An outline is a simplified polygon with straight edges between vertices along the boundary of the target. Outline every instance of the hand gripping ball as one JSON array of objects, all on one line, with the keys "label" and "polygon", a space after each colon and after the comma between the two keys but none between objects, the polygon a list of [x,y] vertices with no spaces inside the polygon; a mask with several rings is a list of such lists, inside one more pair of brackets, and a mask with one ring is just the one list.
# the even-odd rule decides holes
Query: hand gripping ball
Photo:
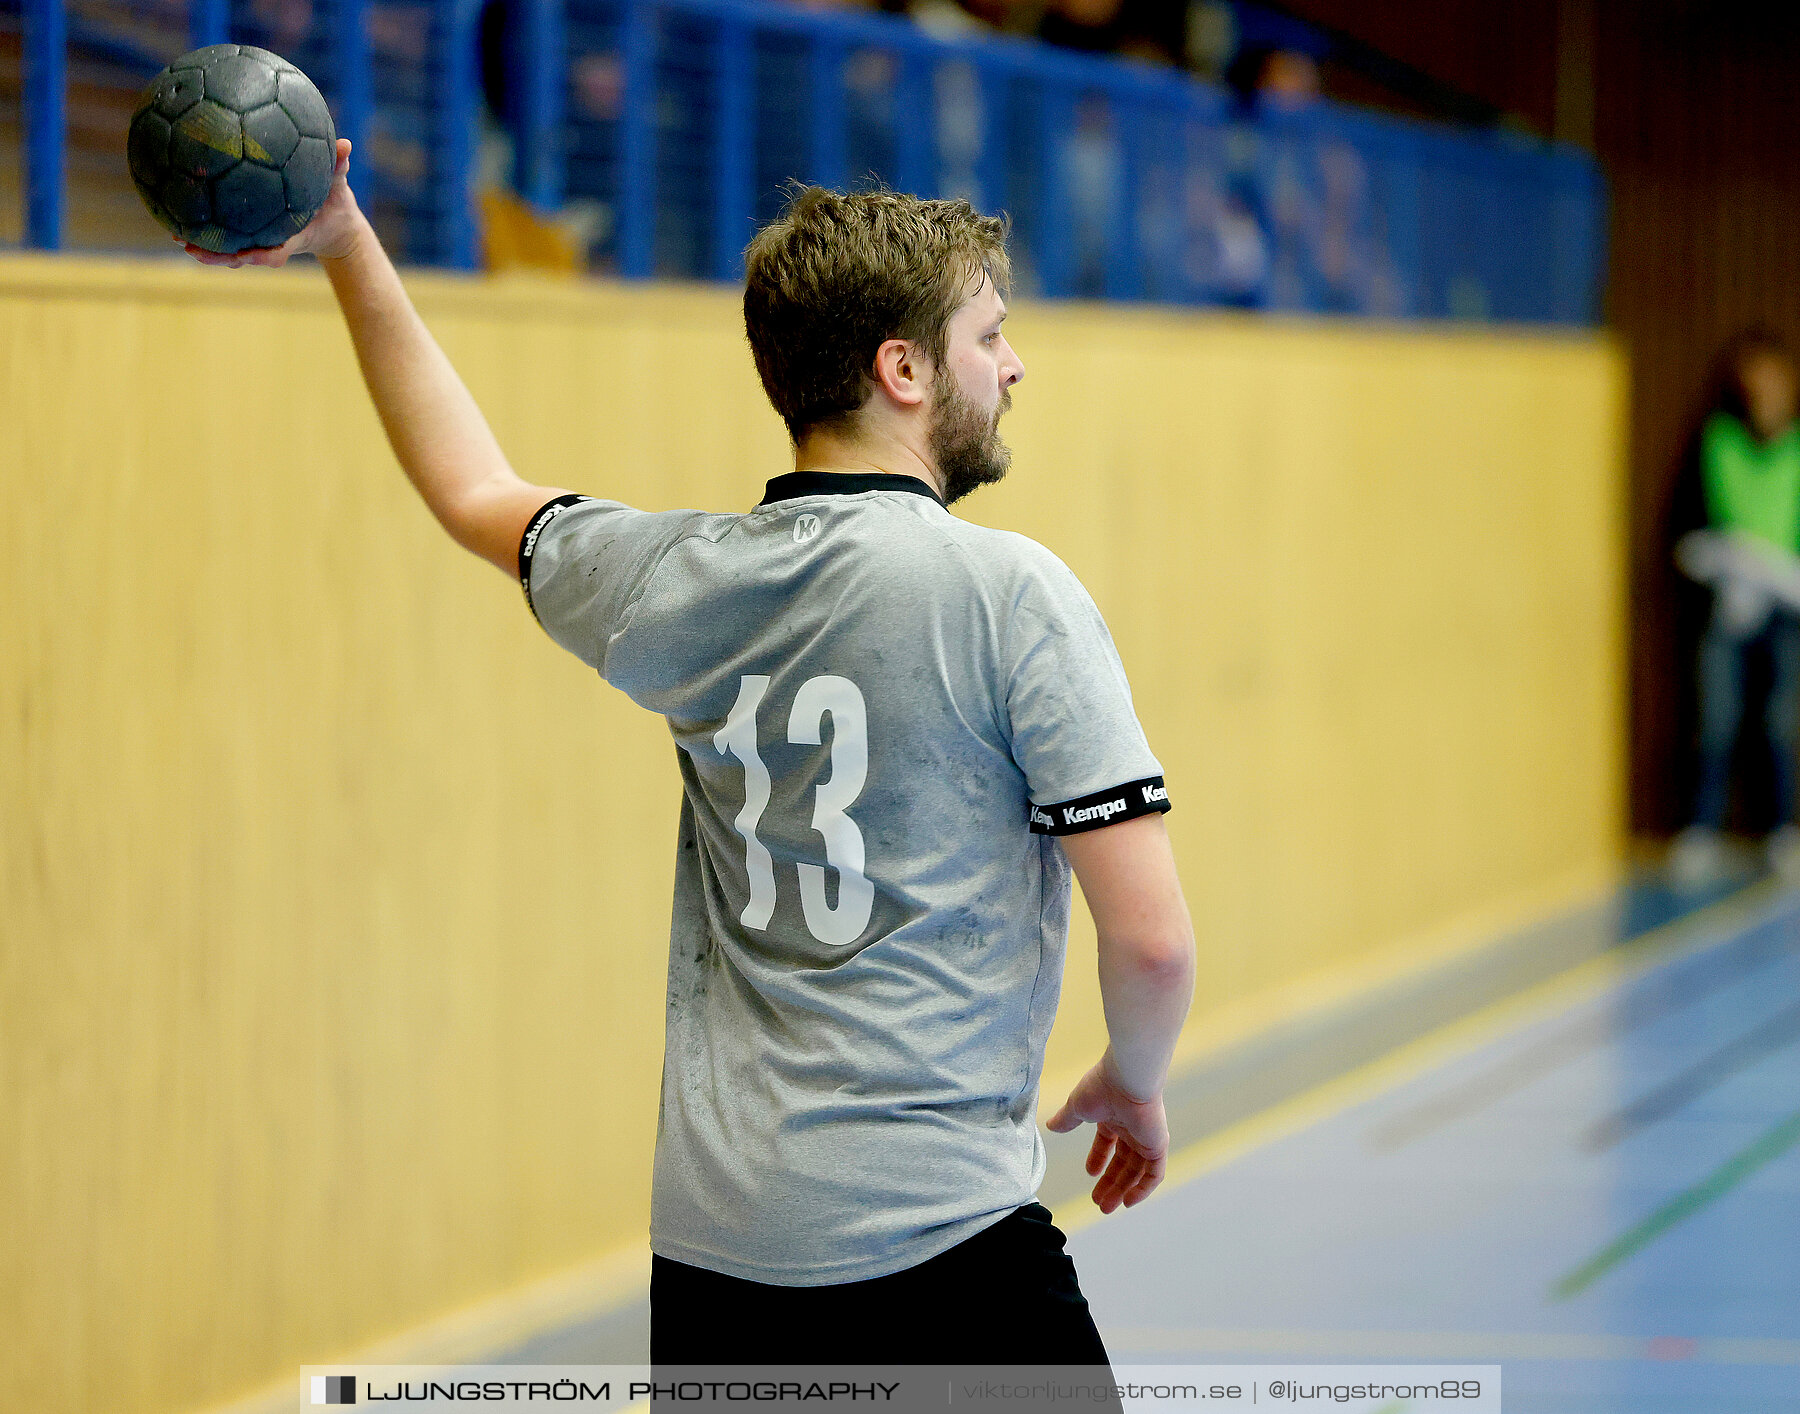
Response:
[{"label": "hand gripping ball", "polygon": [[158,74],[142,94],[129,128],[128,158],[132,179],[151,214],[176,236],[203,249],[225,254],[280,245],[309,223],[329,192],[335,161],[335,129],[323,95],[298,68],[269,51],[246,45],[220,44],[185,53]]}]

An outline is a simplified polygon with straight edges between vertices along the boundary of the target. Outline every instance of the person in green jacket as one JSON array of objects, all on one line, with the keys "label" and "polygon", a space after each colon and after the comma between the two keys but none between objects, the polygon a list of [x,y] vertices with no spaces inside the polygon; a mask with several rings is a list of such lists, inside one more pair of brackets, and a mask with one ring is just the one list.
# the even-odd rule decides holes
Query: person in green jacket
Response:
[{"label": "person in green jacket", "polygon": [[[1771,685],[1761,718],[1772,767],[1777,826],[1765,844],[1770,864],[1783,874],[1800,875],[1800,829],[1795,822],[1795,763],[1800,744],[1800,619],[1791,608],[1766,603],[1747,619],[1718,595],[1701,642],[1698,659],[1700,769],[1692,823],[1678,836],[1669,863],[1677,883],[1698,884],[1723,872],[1722,832],[1728,807],[1731,759],[1746,716],[1746,665],[1754,652],[1768,652],[1772,666]],[[1699,450],[1708,527],[1755,536],[1789,553],[1800,554],[1800,427],[1796,426],[1797,379],[1794,358],[1778,336],[1759,329],[1740,335],[1727,350],[1722,397],[1703,425]]]}]

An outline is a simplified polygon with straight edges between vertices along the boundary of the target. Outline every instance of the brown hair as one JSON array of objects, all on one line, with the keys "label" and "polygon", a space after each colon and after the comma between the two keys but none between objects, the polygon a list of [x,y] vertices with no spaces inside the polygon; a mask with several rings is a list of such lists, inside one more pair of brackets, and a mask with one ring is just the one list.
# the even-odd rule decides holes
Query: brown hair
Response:
[{"label": "brown hair", "polygon": [[1743,375],[1744,365],[1756,356],[1774,356],[1794,366],[1793,353],[1783,336],[1768,325],[1751,325],[1735,334],[1720,352],[1714,366],[1712,409],[1726,411],[1747,426],[1751,422]]},{"label": "brown hair", "polygon": [[916,343],[935,367],[946,355],[948,321],[970,292],[971,280],[984,274],[1004,296],[1010,281],[1005,218],[983,217],[965,200],[926,200],[883,189],[844,194],[815,186],[794,190],[781,216],[758,232],[746,250],[745,324],[755,363],[767,395],[797,443],[811,426],[841,422],[863,406],[872,388],[872,363],[879,345],[892,337]]}]

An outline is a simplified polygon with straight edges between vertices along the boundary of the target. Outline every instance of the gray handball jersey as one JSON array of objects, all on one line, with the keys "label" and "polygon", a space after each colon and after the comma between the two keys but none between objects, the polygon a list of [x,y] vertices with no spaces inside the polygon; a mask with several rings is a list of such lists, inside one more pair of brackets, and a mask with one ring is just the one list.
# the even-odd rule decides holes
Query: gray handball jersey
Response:
[{"label": "gray handball jersey", "polygon": [[1135,717],[1123,668],[1098,610],[1069,569],[1031,539],[956,519],[923,481],[895,475],[804,472],[777,477],[751,513],[645,512],[613,502],[566,496],[542,508],[521,542],[520,574],[535,615],[554,639],[671,726],[684,785],[671,928],[664,1069],[654,1171],[651,1246],[658,1255],[745,1279],[815,1286],[883,1276],[929,1259],[1032,1200],[1045,1164],[1034,1115],[1043,1056],[1060,989],[1070,903],[1070,870],[1055,836],[1169,808],[1158,765]]}]

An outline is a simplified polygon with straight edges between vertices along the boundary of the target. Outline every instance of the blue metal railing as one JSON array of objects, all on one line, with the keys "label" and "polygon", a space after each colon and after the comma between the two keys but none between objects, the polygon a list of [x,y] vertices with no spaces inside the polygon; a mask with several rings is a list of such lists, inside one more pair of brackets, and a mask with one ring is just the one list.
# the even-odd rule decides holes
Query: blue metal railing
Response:
[{"label": "blue metal railing", "polygon": [[[479,253],[470,197],[481,156],[510,144],[512,185],[545,213],[574,213],[591,238],[590,267],[628,278],[737,279],[742,248],[794,178],[839,187],[877,180],[920,195],[961,196],[1012,216],[1018,285],[1029,294],[1373,315],[1593,323],[1603,268],[1604,186],[1586,154],[1502,133],[1408,122],[1319,102],[1300,112],[1247,114],[1221,90],[1174,73],[1003,38],[939,40],[895,16],[808,10],[766,0],[504,0],[504,23],[482,27],[479,0],[316,0],[284,6],[244,0],[25,0],[27,243],[53,248],[64,242],[62,56],[121,41],[94,11],[186,10],[186,37],[258,42],[289,56],[318,81],[359,150],[357,188],[398,255],[418,263],[471,266]],[[500,63],[477,58],[480,33],[502,36]],[[479,75],[486,71],[494,113],[484,119]],[[145,52],[144,77],[171,56]]]},{"label": "blue metal railing", "polygon": [[61,5],[53,0],[25,0],[22,76],[26,100],[24,104],[25,228],[28,243],[41,248],[58,248],[62,243],[64,178],[63,152],[66,26]]}]

